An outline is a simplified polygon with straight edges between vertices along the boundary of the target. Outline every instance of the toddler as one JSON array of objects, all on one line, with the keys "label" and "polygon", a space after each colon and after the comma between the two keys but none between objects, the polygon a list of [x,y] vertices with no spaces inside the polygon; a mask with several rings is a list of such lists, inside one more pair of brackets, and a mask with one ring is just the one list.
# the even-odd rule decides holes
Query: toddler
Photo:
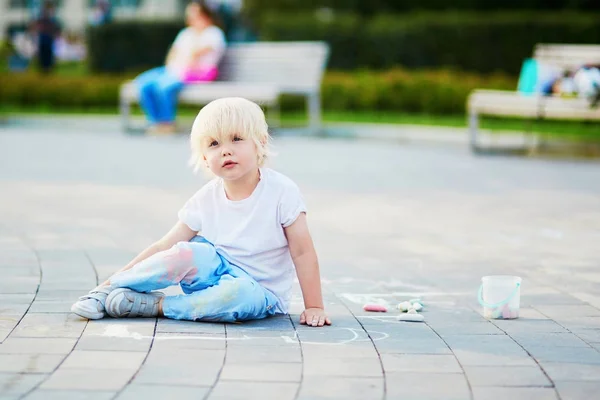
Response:
[{"label": "toddler", "polygon": [[[72,312],[89,319],[99,319],[107,315],[117,318],[128,317],[163,317],[183,320],[232,322],[263,318],[279,313],[287,313],[295,269],[302,291],[305,309],[300,316],[300,323],[315,326],[332,324],[324,311],[318,262],[306,219],[306,208],[297,185],[284,175],[263,166],[269,154],[269,136],[264,114],[257,104],[242,98],[224,98],[212,102],[201,109],[193,124],[191,135],[192,162],[196,171],[205,166],[216,176],[187,201],[178,213],[178,221],[165,236],[142,252],[108,280],[79,299],[71,308]],[[184,294],[168,297],[154,291],[179,284]]]}]

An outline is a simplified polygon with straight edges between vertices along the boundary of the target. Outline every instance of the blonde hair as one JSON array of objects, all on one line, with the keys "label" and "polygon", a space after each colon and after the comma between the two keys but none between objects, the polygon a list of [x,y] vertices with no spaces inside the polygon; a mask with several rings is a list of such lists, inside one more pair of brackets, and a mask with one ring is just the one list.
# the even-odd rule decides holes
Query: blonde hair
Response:
[{"label": "blonde hair", "polygon": [[257,150],[258,167],[263,166],[269,154],[270,138],[264,113],[259,105],[246,99],[238,97],[232,97],[214,100],[202,108],[195,119],[191,130],[190,141],[192,153],[190,163],[196,172],[204,166],[204,153],[212,140],[220,141],[225,137],[234,133],[245,139],[251,140],[255,143]]}]

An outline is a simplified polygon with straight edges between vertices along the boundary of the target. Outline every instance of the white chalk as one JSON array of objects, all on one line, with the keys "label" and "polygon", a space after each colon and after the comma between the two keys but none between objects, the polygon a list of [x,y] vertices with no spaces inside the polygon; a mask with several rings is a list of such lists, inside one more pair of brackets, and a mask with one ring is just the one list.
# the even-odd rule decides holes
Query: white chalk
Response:
[{"label": "white chalk", "polygon": [[412,304],[412,308],[416,310],[417,311],[421,311],[423,308],[422,304],[418,302],[416,302]]},{"label": "white chalk", "polygon": [[405,302],[401,302],[398,306],[398,309],[403,312],[407,312],[408,310],[412,308],[412,306],[410,302],[406,301]]},{"label": "white chalk", "polygon": [[402,314],[398,316],[398,320],[400,321],[413,322],[423,322],[424,320],[424,316],[420,314],[416,313],[405,313],[407,314]]}]

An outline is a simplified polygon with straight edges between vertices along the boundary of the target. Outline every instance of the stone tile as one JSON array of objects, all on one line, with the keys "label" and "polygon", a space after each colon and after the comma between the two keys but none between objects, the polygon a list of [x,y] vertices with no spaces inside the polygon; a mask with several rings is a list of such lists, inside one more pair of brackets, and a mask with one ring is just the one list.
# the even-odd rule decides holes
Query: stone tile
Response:
[{"label": "stone tile", "polygon": [[210,367],[212,369],[220,369],[222,366],[225,359],[225,349],[214,350],[190,349],[192,350],[174,352],[169,349],[158,349],[153,347],[146,360],[145,365],[153,365],[162,366],[167,368],[176,367],[183,367],[191,369],[195,369],[201,359],[202,365]]},{"label": "stone tile", "polygon": [[596,330],[588,329],[584,330],[578,330],[573,333],[583,340],[587,342],[600,342],[600,329]]},{"label": "stone tile", "polygon": [[238,380],[260,382],[300,382],[302,374],[302,365],[297,363],[261,363],[258,369],[256,365],[246,364],[230,364],[226,362],[220,376],[220,380]]},{"label": "stone tile", "polygon": [[439,355],[417,354],[382,354],[381,359],[386,373],[397,372],[439,373],[462,373],[462,369],[453,355]]},{"label": "stone tile", "polygon": [[582,304],[580,305],[539,305],[535,306],[535,310],[536,309],[545,315],[553,319],[563,317],[600,317],[600,310],[588,304]]},{"label": "stone tile", "polygon": [[499,387],[508,386],[512,387],[519,386],[541,387],[545,386],[552,387],[551,383],[539,367],[506,366],[498,367],[476,366],[478,367],[469,366],[465,366],[465,372],[472,386],[495,386]]},{"label": "stone tile", "polygon": [[373,400],[380,400],[384,395],[384,388],[383,379],[371,378],[345,378],[323,377],[306,377],[302,382],[298,398],[299,400],[318,399]]},{"label": "stone tile", "polygon": [[40,389],[34,391],[24,398],[24,400],[110,400],[115,396],[116,392],[102,391],[69,390],[38,390]]},{"label": "stone tile", "polygon": [[151,399],[165,399],[169,398],[182,399],[203,399],[210,390],[210,387],[186,386],[172,386],[148,384],[130,384],[119,395],[115,400],[128,400]]},{"label": "stone tile", "polygon": [[60,300],[56,301],[52,300],[35,300],[28,311],[31,313],[69,313],[72,305],[75,301],[65,300]]},{"label": "stone tile", "polygon": [[537,309],[529,307],[520,307],[519,312],[519,319],[526,320],[545,320],[549,319],[547,316],[539,312]]},{"label": "stone tile", "polygon": [[0,328],[0,344],[8,337],[12,330],[12,328]]},{"label": "stone tile", "polygon": [[110,337],[86,335],[85,334],[77,341],[76,350],[114,351],[137,351],[147,353],[150,348],[152,341],[151,337],[137,339],[133,338]]},{"label": "stone tile", "polygon": [[557,318],[555,322],[559,323],[567,329],[575,333],[582,330],[586,330],[591,329],[600,330],[600,317],[596,316],[590,316],[588,317],[577,317]]},{"label": "stone tile", "polygon": [[542,362],[572,363],[591,364],[600,365],[600,352],[590,347],[554,347],[556,348],[548,347],[535,347],[531,346],[526,348],[538,361]]},{"label": "stone tile", "polygon": [[267,330],[274,331],[283,330],[288,331],[293,328],[293,326],[289,316],[285,315],[276,316],[260,320],[245,321],[245,322],[233,324],[227,324],[226,327],[227,331],[238,329],[247,329],[251,328],[261,330]]},{"label": "stone tile", "polygon": [[529,357],[524,352],[522,356],[512,355],[504,355],[496,353],[483,353],[479,351],[459,350],[454,350],[453,352],[460,363],[464,366],[529,366],[534,367],[537,365],[533,358]]},{"label": "stone tile", "polygon": [[125,386],[132,377],[135,372],[121,369],[69,369],[61,367],[51,375],[40,387],[41,389],[80,390],[118,391]]},{"label": "stone tile", "polygon": [[6,316],[15,317],[21,318],[27,311],[30,306],[29,304],[3,303],[5,304],[0,303],[0,315],[4,317]]},{"label": "stone tile", "polygon": [[432,339],[428,339],[412,338],[409,340],[405,339],[388,339],[375,342],[375,346],[380,353],[418,354],[451,354],[451,351],[445,343],[440,338]]},{"label": "stone tile", "polygon": [[[6,294],[2,293],[0,296],[0,305],[15,304],[31,304],[35,297],[35,293],[21,294]],[[0,312],[1,314],[1,307]]]},{"label": "stone tile", "polygon": [[524,347],[537,347],[541,346],[554,347],[588,347],[588,345],[576,335],[571,333],[515,333],[510,335],[514,340]]},{"label": "stone tile", "polygon": [[9,398],[11,397],[18,398],[26,393],[35,387],[48,376],[44,374],[26,374],[4,373],[0,373],[0,396]]},{"label": "stone tile", "polygon": [[473,392],[474,400],[504,400],[508,399],[513,400],[559,400],[553,388],[541,388],[519,387],[514,388],[510,387],[474,387]]},{"label": "stone tile", "polygon": [[79,338],[85,327],[88,322],[72,314],[40,314],[28,313],[21,321],[17,327],[11,335],[15,337],[23,337],[58,338]]},{"label": "stone tile", "polygon": [[210,400],[250,400],[254,399],[259,400],[269,399],[288,400],[294,400],[300,384],[295,383],[275,382],[261,382],[219,381],[208,398]]},{"label": "stone tile", "polygon": [[456,323],[454,322],[450,323],[436,324],[428,322],[429,326],[442,337],[450,335],[458,335],[462,334],[471,335],[504,335],[504,333],[493,324],[485,321],[481,322],[470,322]]},{"label": "stone tile", "polygon": [[72,350],[77,340],[73,338],[13,338],[11,337],[0,345],[0,354],[67,354]]},{"label": "stone tile", "polygon": [[225,349],[226,345],[225,337],[204,335],[203,335],[168,333],[157,333],[154,340],[153,348],[160,349],[168,349],[172,351],[177,351],[197,349]]},{"label": "stone tile", "polygon": [[552,381],[556,382],[559,381],[600,381],[600,365],[597,365],[570,363],[540,362],[540,363]]},{"label": "stone tile", "polygon": [[70,353],[61,366],[61,369],[122,369],[135,371],[140,367],[146,357],[146,353],[138,352],[114,351],[93,351],[75,350]]},{"label": "stone tile", "polygon": [[565,382],[559,381],[555,382],[555,386],[562,400],[589,400],[595,398],[600,392],[600,381],[594,382]]},{"label": "stone tile", "polygon": [[145,363],[135,377],[133,383],[137,385],[142,385],[155,384],[167,386],[196,386],[209,387],[215,384],[221,366],[216,366],[204,364],[202,359],[198,359],[194,366],[171,363],[168,368],[160,363]]},{"label": "stone tile", "polygon": [[364,377],[383,378],[383,373],[380,360],[376,358],[354,359],[334,359],[330,358],[311,361],[304,359],[304,377],[311,376],[325,376],[348,377]]},{"label": "stone tile", "polygon": [[[348,344],[344,345],[332,345],[328,346],[310,345],[303,345],[302,352],[304,359],[309,361],[313,360],[330,359],[330,358],[337,359],[362,359],[373,358],[377,359],[379,356],[376,350],[373,346],[355,346],[352,344]],[[230,349],[228,349],[228,358],[230,353]]]},{"label": "stone tile", "polygon": [[399,372],[395,373],[386,374],[387,390],[387,396],[391,398],[438,400],[465,400],[470,398],[470,394],[466,379],[463,374],[442,374],[424,373]]},{"label": "stone tile", "polygon": [[566,333],[568,331],[552,320],[523,320],[517,319],[515,320],[494,320],[493,323],[501,329],[509,334],[518,333]]},{"label": "stone tile", "polygon": [[278,348],[276,352],[267,347],[251,347],[247,348],[237,347],[228,347],[227,352],[227,364],[247,364],[270,363],[298,363],[302,362],[302,353],[300,348]]},{"label": "stone tile", "polygon": [[64,355],[44,354],[0,354],[0,372],[25,373],[49,373],[57,368],[64,358]]},{"label": "stone tile", "polygon": [[225,334],[225,325],[218,323],[197,322],[187,321],[182,321],[166,319],[159,319],[156,328],[156,332],[181,333],[195,333],[199,334],[203,333],[210,334]]}]

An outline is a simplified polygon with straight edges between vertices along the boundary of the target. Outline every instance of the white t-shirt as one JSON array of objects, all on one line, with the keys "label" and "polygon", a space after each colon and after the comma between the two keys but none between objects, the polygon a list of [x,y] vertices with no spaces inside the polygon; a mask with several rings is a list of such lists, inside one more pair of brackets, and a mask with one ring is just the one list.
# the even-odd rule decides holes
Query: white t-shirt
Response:
[{"label": "white t-shirt", "polygon": [[225,51],[226,47],[226,41],[225,36],[222,30],[216,26],[210,26],[199,32],[189,27],[183,29],[177,36],[173,44],[173,48],[175,52],[175,58],[169,62],[166,66],[168,70],[178,75],[183,74],[186,70],[190,69],[190,61],[194,52],[205,47],[209,47],[213,50],[200,57],[191,68],[200,70],[217,67],[219,62]]},{"label": "white t-shirt", "polygon": [[216,178],[206,184],[188,200],[178,214],[179,220],[204,237],[215,246],[218,253],[227,260],[243,269],[259,283],[279,298],[279,312],[287,313],[295,269],[283,228],[290,226],[306,208],[298,186],[291,180],[282,174],[267,168],[260,168],[261,179],[250,197],[240,201],[232,201],[227,198],[222,179]]}]

